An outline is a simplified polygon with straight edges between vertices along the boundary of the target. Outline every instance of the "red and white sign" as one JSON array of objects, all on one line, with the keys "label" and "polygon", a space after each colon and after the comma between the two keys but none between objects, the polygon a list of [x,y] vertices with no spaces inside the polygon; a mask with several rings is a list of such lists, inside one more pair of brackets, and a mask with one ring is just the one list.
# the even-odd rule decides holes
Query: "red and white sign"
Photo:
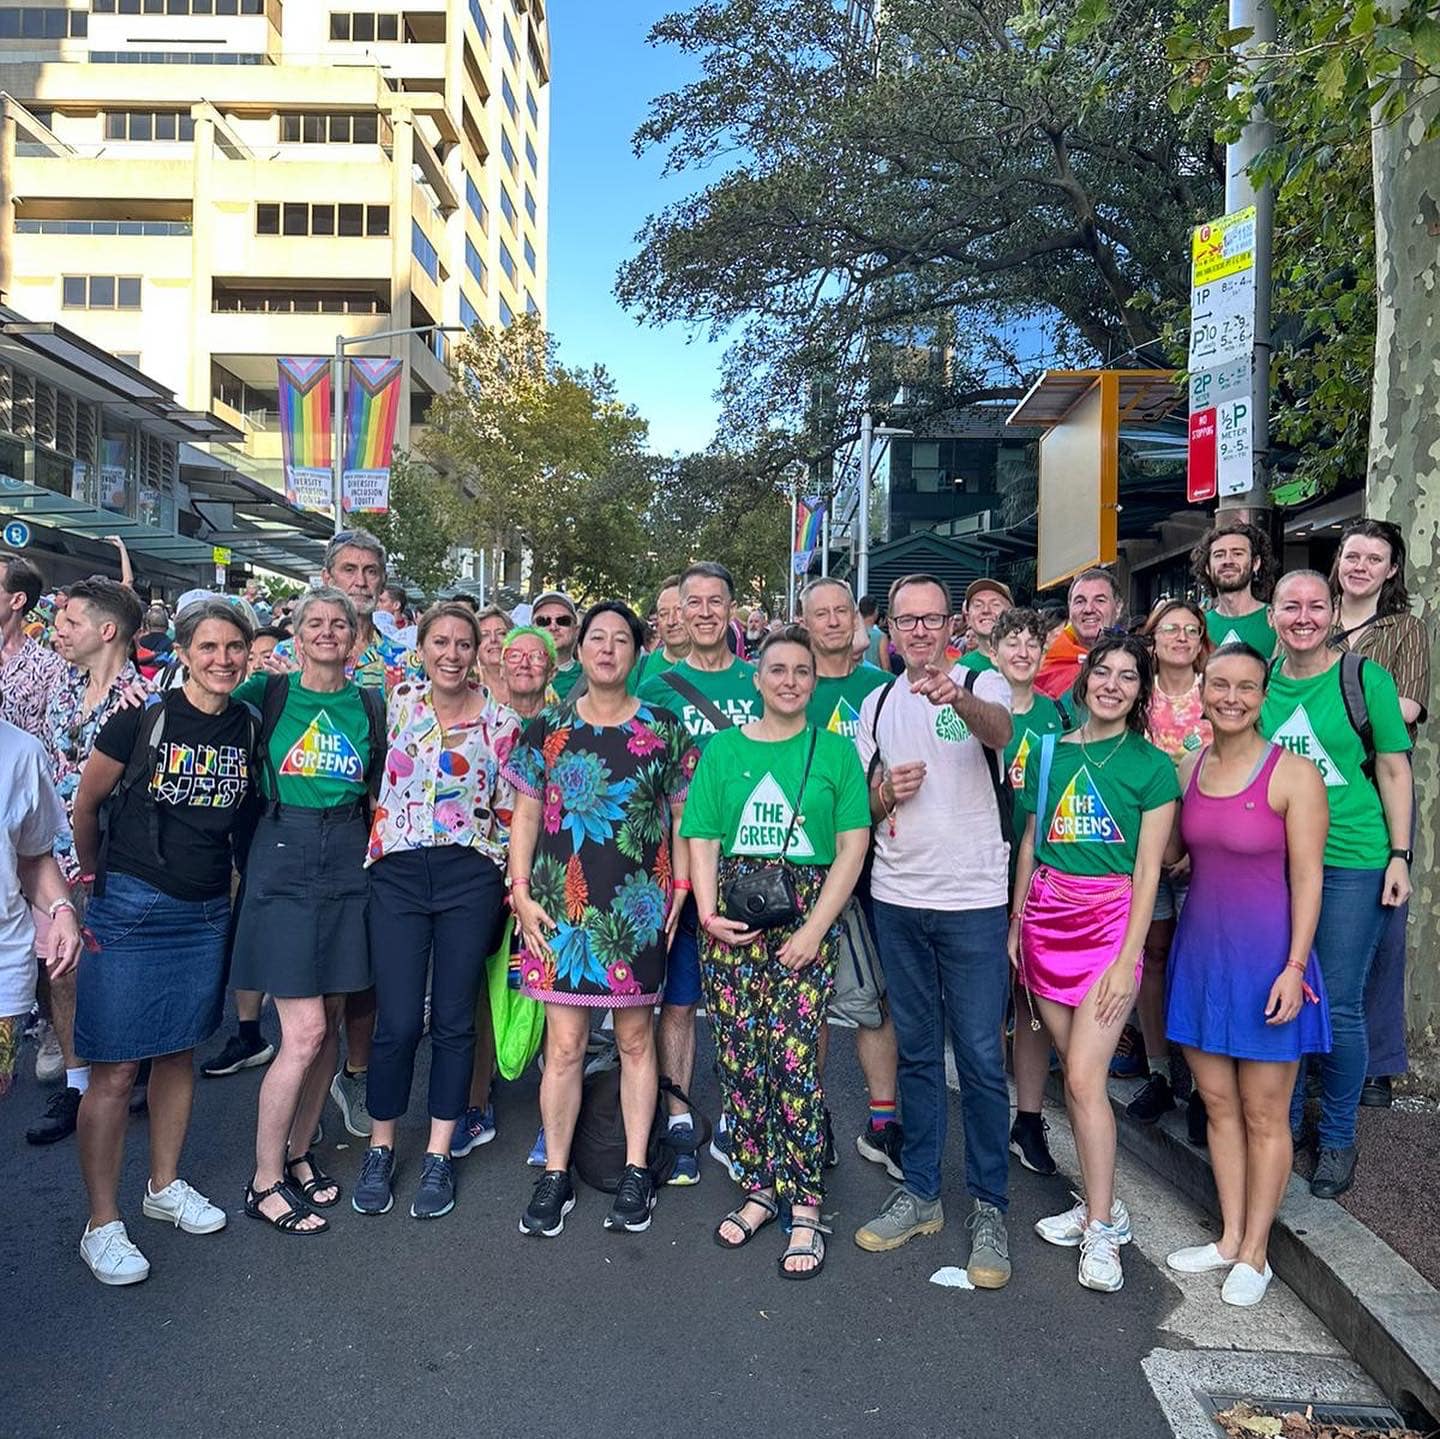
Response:
[{"label": "red and white sign", "polygon": [[1217,491],[1218,462],[1217,439],[1217,412],[1214,406],[1192,412],[1189,418],[1187,478],[1187,501],[1191,503],[1207,502],[1215,498]]}]

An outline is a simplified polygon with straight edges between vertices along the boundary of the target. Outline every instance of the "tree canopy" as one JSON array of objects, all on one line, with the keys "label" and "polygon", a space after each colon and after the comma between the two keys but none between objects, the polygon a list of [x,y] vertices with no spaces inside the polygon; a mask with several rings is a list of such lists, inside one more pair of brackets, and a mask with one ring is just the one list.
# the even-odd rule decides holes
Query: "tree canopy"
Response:
[{"label": "tree canopy", "polygon": [[397,453],[391,466],[390,509],[386,514],[366,516],[364,522],[387,547],[390,574],[431,594],[453,583],[457,575],[451,557],[454,547],[464,539],[462,504],[458,486],[406,453]]}]

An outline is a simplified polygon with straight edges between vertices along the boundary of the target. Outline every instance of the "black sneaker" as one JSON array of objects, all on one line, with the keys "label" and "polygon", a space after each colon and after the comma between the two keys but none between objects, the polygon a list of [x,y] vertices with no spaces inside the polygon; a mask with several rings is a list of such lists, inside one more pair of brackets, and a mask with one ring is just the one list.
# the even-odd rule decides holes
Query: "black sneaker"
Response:
[{"label": "black sneaker", "polygon": [[420,1180],[410,1211],[412,1217],[419,1219],[436,1219],[448,1213],[454,1208],[454,1182],[452,1161],[448,1155],[427,1152],[424,1157]]},{"label": "black sneaker", "polygon": [[866,1160],[883,1166],[891,1178],[898,1182],[904,1182],[904,1173],[901,1164],[901,1155],[903,1147],[903,1129],[899,1123],[891,1120],[878,1130],[869,1124],[856,1140],[856,1151]]},{"label": "black sneaker", "polygon": [[43,1145],[57,1142],[73,1134],[76,1128],[78,1111],[82,1097],[80,1091],[71,1087],[67,1087],[52,1094],[41,1118],[26,1131],[26,1141],[34,1145]]},{"label": "black sneaker", "polygon": [[1057,1173],[1057,1165],[1049,1149],[1046,1137],[1049,1125],[1040,1114],[1018,1114],[1010,1132],[1010,1152],[1019,1158],[1023,1168],[1041,1175],[1048,1176]]},{"label": "black sneaker", "polygon": [[220,1052],[213,1058],[201,1066],[201,1074],[207,1077],[222,1077],[232,1075],[246,1069],[263,1066],[274,1057],[276,1047],[262,1038],[252,1045],[236,1033],[230,1037]]},{"label": "black sneaker", "polygon": [[388,1213],[393,1204],[392,1185],[395,1165],[393,1149],[388,1146],[371,1146],[365,1151],[359,1176],[352,1194],[352,1207],[360,1214],[376,1216]]},{"label": "black sneaker", "polygon": [[1359,1103],[1366,1107],[1390,1108],[1393,1100],[1392,1081],[1389,1076],[1373,1076],[1366,1079],[1361,1092]]},{"label": "black sneaker", "polygon": [[1343,1148],[1321,1147],[1309,1190],[1313,1196],[1326,1199],[1336,1199],[1352,1186],[1357,1154],[1354,1145]]},{"label": "black sneaker", "polygon": [[546,1169],[535,1184],[531,1199],[520,1221],[520,1231],[525,1234],[548,1237],[558,1236],[563,1230],[565,1217],[573,1210],[576,1200],[568,1170],[552,1170]]},{"label": "black sneaker", "polygon": [[1203,1098],[1198,1090],[1193,1090],[1187,1105],[1186,1115],[1187,1127],[1187,1137],[1191,1145],[1198,1148],[1208,1148],[1208,1113]]},{"label": "black sneaker", "polygon": [[839,1161],[831,1114],[828,1108],[823,1110],[824,1120],[824,1139],[823,1168],[836,1168]]},{"label": "black sneaker", "polygon": [[627,1165],[624,1170],[610,1211],[603,1220],[606,1230],[624,1230],[628,1232],[643,1232],[649,1228],[656,1199],[652,1177],[647,1166]]},{"label": "black sneaker", "polygon": [[1155,1124],[1164,1114],[1176,1109],[1176,1104],[1168,1077],[1162,1074],[1152,1072],[1126,1108],[1126,1112],[1131,1118],[1144,1125]]}]

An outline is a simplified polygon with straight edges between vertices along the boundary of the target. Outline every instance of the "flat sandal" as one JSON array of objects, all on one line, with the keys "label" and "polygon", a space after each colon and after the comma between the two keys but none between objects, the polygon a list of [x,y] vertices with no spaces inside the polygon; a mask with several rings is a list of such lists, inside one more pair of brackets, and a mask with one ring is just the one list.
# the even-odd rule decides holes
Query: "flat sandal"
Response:
[{"label": "flat sandal", "polygon": [[[778,1217],[779,1211],[776,1201],[763,1191],[755,1191],[746,1195],[743,1203],[723,1218],[713,1232],[714,1243],[725,1250],[737,1250],[746,1246],[761,1230]],[[766,1212],[766,1217],[753,1227],[739,1213],[749,1203],[756,1204]],[[734,1224],[744,1234],[742,1240],[735,1242],[725,1239],[720,1231],[727,1222]]]}]

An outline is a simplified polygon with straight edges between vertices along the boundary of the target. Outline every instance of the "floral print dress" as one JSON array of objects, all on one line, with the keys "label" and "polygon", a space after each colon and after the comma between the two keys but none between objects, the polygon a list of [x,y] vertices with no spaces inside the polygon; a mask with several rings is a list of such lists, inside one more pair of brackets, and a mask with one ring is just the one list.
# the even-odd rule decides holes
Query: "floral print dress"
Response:
[{"label": "floral print dress", "polygon": [[641,704],[634,717],[622,725],[599,727],[585,723],[568,705],[547,706],[526,728],[501,772],[519,794],[541,801],[542,817],[530,874],[530,895],[558,925],[549,941],[552,958],[521,953],[521,992],[541,1001],[606,1008],[655,1004],[663,987],[667,950],[664,926],[672,895],[670,842],[673,807],[682,804],[699,755],[678,718],[667,709]]}]

